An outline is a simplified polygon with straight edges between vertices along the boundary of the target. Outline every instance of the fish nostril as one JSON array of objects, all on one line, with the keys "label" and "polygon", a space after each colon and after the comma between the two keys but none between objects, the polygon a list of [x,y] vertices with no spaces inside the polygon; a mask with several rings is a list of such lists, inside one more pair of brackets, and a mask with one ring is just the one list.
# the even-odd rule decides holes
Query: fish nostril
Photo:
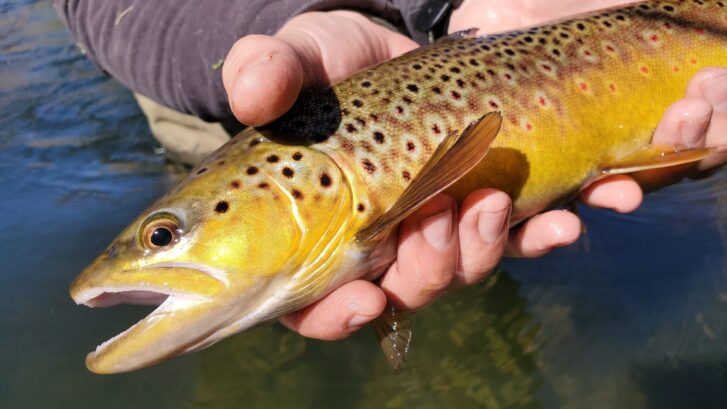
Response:
[{"label": "fish nostril", "polygon": [[116,257],[118,253],[117,245],[118,244],[114,243],[105,250],[103,254],[103,258],[106,259],[112,259]]}]

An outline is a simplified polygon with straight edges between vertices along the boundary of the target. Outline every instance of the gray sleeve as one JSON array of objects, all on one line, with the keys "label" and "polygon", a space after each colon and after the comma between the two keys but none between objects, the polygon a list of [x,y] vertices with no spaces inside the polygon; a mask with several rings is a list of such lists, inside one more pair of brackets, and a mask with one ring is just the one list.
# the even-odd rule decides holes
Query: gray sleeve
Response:
[{"label": "gray sleeve", "polygon": [[[312,10],[350,9],[362,11],[385,19],[406,33],[413,27],[413,18],[425,0],[152,0],[53,0],[57,11],[79,45],[92,61],[129,88],[176,110],[196,115],[206,120],[218,120],[232,117],[217,64],[227,53],[236,40],[247,34],[274,34],[290,17]],[[415,39],[421,42],[426,38],[418,34]]]}]

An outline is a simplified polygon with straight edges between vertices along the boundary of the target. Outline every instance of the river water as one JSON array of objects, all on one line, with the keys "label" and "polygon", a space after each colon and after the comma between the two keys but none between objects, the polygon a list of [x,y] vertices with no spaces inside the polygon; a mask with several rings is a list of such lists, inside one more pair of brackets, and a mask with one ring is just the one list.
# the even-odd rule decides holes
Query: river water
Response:
[{"label": "river water", "polygon": [[365,330],[345,341],[330,343],[303,339],[274,323],[231,338],[209,349],[126,375],[98,376],[86,371],[82,359],[95,345],[126,328],[149,310],[129,305],[99,311],[73,305],[66,291],[69,283],[133,217],[172,185],[182,172],[159,157],[145,121],[128,91],[99,71],[76,48],[48,2],[0,0],[0,408],[268,408],[273,407],[370,408],[727,408],[727,171],[705,180],[686,182],[650,195],[641,209],[629,216],[581,208],[588,232],[577,244],[536,260],[505,260],[500,271],[486,282],[449,295],[413,316],[414,337],[407,369],[400,375],[391,374],[370,330]]}]

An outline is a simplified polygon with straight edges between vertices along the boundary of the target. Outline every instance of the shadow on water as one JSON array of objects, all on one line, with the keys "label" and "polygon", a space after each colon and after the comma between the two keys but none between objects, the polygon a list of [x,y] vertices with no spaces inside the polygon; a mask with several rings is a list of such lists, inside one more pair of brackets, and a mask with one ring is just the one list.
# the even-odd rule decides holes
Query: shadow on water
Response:
[{"label": "shadow on water", "polygon": [[414,316],[414,337],[409,361],[403,373],[396,375],[391,373],[371,331],[365,331],[344,342],[328,343],[305,340],[277,326],[267,326],[241,337],[235,337],[204,353],[202,360],[202,380],[195,392],[195,402],[202,407],[233,408],[243,401],[254,407],[268,407],[276,405],[310,407],[322,402],[331,407],[384,407],[531,408],[541,407],[533,396],[544,383],[534,358],[534,342],[540,328],[527,309],[527,301],[519,295],[520,284],[502,271],[483,284],[453,295]]},{"label": "shadow on water", "polygon": [[690,359],[682,359],[675,361],[662,361],[650,363],[639,364],[633,369],[634,377],[640,385],[645,398],[645,408],[650,409],[670,408],[679,409],[722,409],[727,407],[727,354],[720,357],[697,357]]},{"label": "shadow on water", "polygon": [[[98,343],[128,327],[148,310],[125,305],[101,311],[74,306],[67,293],[68,283],[141,211],[174,183],[176,172],[166,166],[130,93],[103,75],[80,54],[51,9],[50,1],[25,0],[0,3],[0,302],[0,408],[72,407],[109,409],[135,407],[174,408],[286,407],[421,408],[656,408],[727,407],[725,356],[727,349],[727,170],[705,180],[687,182],[650,195],[641,210],[629,216],[581,208],[589,234],[578,243],[536,260],[506,259],[503,271],[483,283],[449,295],[413,316],[414,340],[405,373],[392,376],[370,330],[364,330],[345,341],[329,343],[306,340],[274,324],[226,340],[209,349],[133,373],[111,376],[96,376],[85,370],[82,357]],[[492,156],[512,176],[510,193],[516,196],[528,163],[515,152],[493,150]],[[320,138],[340,119],[337,102],[331,100],[331,109],[316,129]]]}]

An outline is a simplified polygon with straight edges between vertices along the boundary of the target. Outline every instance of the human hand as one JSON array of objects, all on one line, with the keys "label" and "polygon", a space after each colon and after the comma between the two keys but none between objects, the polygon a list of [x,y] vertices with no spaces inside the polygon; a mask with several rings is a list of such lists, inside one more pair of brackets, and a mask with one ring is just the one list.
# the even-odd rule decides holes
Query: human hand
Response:
[{"label": "human hand", "polygon": [[[481,280],[497,263],[505,250],[512,256],[537,257],[555,248],[572,243],[578,238],[581,228],[579,219],[570,212],[550,211],[536,216],[522,224],[509,238],[507,228],[511,204],[506,194],[490,189],[473,192],[458,211],[452,199],[442,195],[436,197],[404,222],[400,230],[397,262],[383,275],[379,286],[360,279],[346,284],[315,304],[280,319],[284,324],[305,336],[322,339],[337,339],[345,337],[379,315],[385,306],[387,297],[401,307],[414,310],[427,304],[448,287],[469,284]],[[386,29],[358,14],[344,11],[309,13],[294,18],[275,36],[249,36],[242,39],[232,48],[223,68],[223,78],[234,114],[245,124],[259,125],[272,121],[290,108],[303,88],[335,82],[369,65],[392,58],[417,46],[410,39]],[[626,212],[635,209],[641,203],[642,193],[638,183],[626,176],[618,176],[593,184],[581,195],[587,204]],[[687,102],[670,109],[654,139],[673,139],[676,129],[696,129],[710,121],[703,102]]]}]

